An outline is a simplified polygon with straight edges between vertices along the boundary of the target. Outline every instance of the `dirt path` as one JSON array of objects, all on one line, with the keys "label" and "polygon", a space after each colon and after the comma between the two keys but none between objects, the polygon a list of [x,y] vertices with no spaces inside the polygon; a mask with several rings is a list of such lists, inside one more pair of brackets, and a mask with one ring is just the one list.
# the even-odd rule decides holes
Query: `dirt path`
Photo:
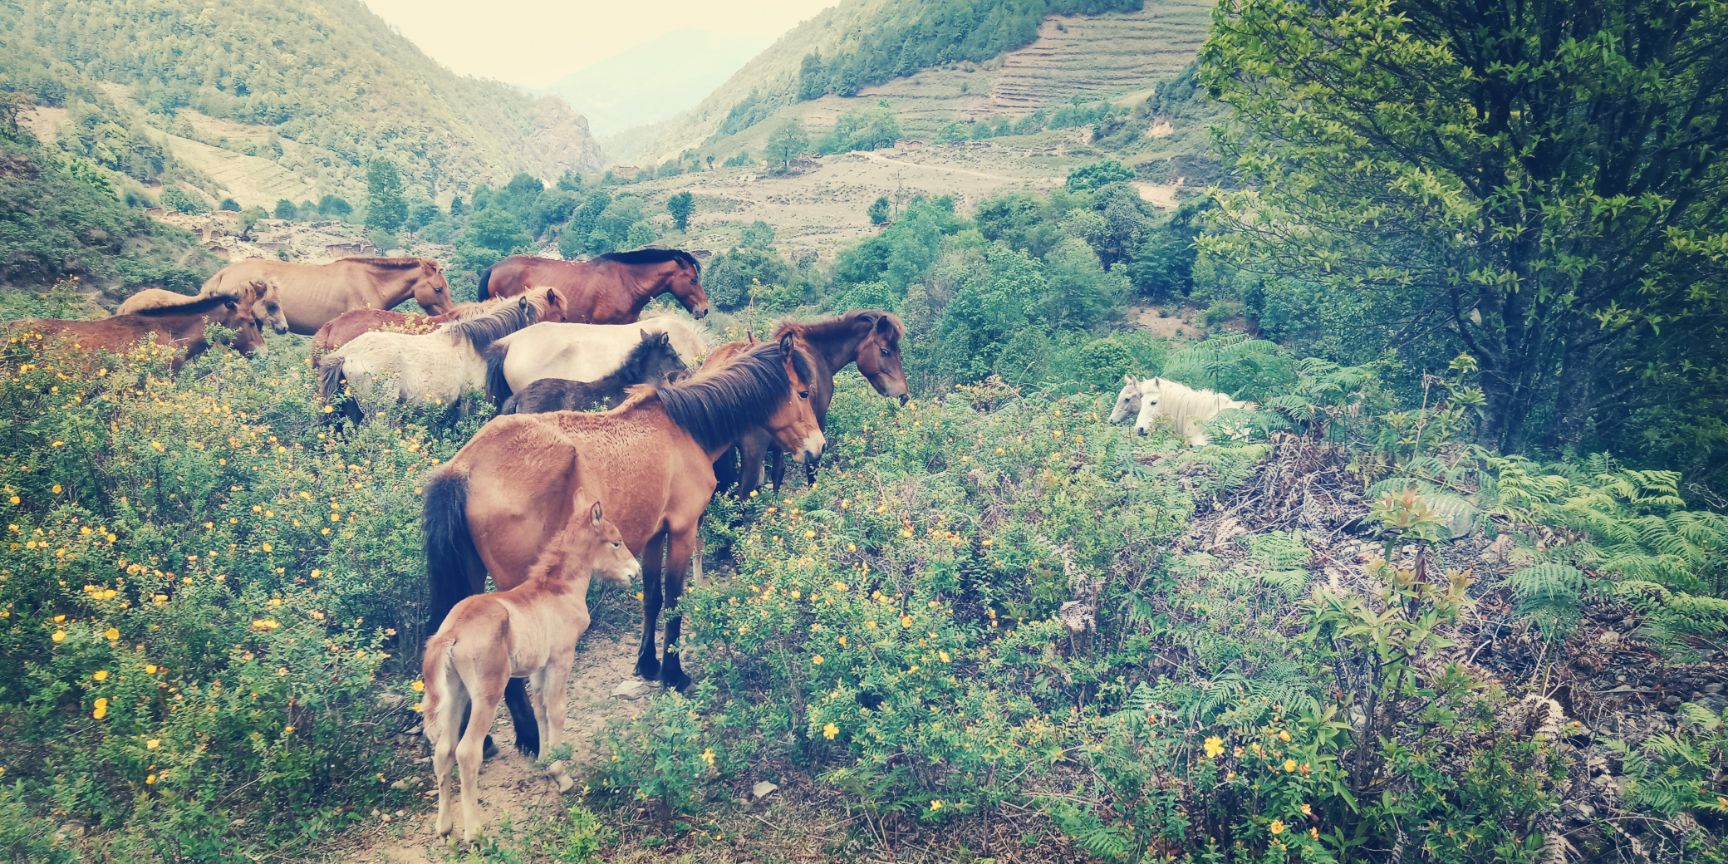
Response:
[{"label": "dirt path", "polygon": [[[635,640],[627,628],[618,634],[585,637],[579,645],[569,688],[566,731],[572,746],[572,778],[578,777],[576,768],[592,761],[601,742],[601,734],[608,719],[635,716],[643,708],[643,701],[618,699],[610,695],[622,681],[634,680]],[[488,828],[494,828],[507,817],[515,825],[524,825],[533,815],[568,806],[548,773],[515,751],[513,731],[502,705],[492,733],[501,753],[485,763],[483,774],[482,814]],[[447,859],[448,842],[434,836],[435,798],[425,798],[419,808],[380,826],[375,832],[358,839],[358,848],[336,849],[329,860],[375,864],[437,864]],[[409,779],[422,794],[434,789],[429,759],[423,742],[404,749],[422,754],[415,759],[420,771]]]},{"label": "dirt path", "polygon": [[891,157],[875,151],[860,151],[850,155],[861,156],[866,159],[895,166],[939,172],[945,174],[956,174],[990,180],[1012,183],[1026,183],[1027,178],[961,168],[950,165],[922,163]]}]

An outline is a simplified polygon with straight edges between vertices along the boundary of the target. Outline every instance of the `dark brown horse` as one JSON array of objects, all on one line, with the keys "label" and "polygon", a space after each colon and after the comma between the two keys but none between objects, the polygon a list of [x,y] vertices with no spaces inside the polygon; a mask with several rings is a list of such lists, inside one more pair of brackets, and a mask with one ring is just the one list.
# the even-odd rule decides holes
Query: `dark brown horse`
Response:
[{"label": "dark brown horse", "polygon": [[[491,420],[450,462],[434,471],[426,487],[424,522],[432,627],[463,597],[482,591],[488,572],[500,590],[522,582],[541,550],[571,518],[577,483],[585,484],[619,528],[630,551],[641,556],[644,572],[643,633],[636,671],[678,689],[689,683],[677,656],[682,617],[677,607],[696,549],[698,523],[716,488],[712,462],[746,431],[766,425],[783,446],[813,461],[826,446],[811,409],[812,359],[793,336],[741,353],[735,360],[674,384],[635,388],[625,403],[607,413],[562,412],[508,415]],[[518,748],[532,753],[538,745],[523,686],[515,681],[505,696],[516,722]],[[663,602],[668,615],[664,666],[654,644]]]},{"label": "dark brown horse", "polygon": [[507,257],[481,272],[478,298],[513,296],[533,287],[553,287],[562,293],[571,312],[570,322],[605,324],[635,324],[648,303],[661,294],[672,293],[697,320],[709,313],[709,301],[700,283],[700,265],[692,254],[681,250],[647,248],[629,252],[608,253],[584,262],[568,262],[523,255]]},{"label": "dark brown horse", "polygon": [[178,350],[170,367],[177,371],[185,362],[208,349],[207,326],[217,324],[235,331],[233,347],[244,356],[262,355],[267,351],[263,330],[266,322],[257,316],[256,307],[260,294],[254,283],[244,283],[219,293],[202,295],[176,305],[158,306],[133,313],[94,320],[33,319],[13,322],[8,328],[14,337],[65,342],[77,349],[121,353],[153,334],[161,343],[175,346]]},{"label": "dark brown horse", "polygon": [[[812,407],[823,428],[834,391],[833,375],[855,362],[860,372],[882,396],[899,399],[903,405],[910,395],[902,363],[901,342],[905,327],[897,316],[880,310],[856,310],[834,318],[809,323],[785,322],[775,332],[775,339],[793,333],[810,345],[817,362],[817,375],[812,391]],[[754,430],[739,441],[737,478],[731,477],[732,455],[726,454],[718,467],[724,487],[735,482],[738,496],[745,497],[760,485],[765,461],[771,458],[771,482],[777,491],[784,477],[784,454],[762,430]],[[721,362],[749,344],[731,343],[714,351],[707,362]],[[807,466],[813,476],[813,466]]]},{"label": "dark brown horse", "polygon": [[672,343],[669,333],[641,331],[642,338],[617,369],[596,380],[587,382],[556,378],[539,379],[507,399],[499,414],[536,413],[570,410],[589,410],[598,405],[610,409],[622,403],[629,388],[638,385],[657,385],[675,381],[689,370]]}]

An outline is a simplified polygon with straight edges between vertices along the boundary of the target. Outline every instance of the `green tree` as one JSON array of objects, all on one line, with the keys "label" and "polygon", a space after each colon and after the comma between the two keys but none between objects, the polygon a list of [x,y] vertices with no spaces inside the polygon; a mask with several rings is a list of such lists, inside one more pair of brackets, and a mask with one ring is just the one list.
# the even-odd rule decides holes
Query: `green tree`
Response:
[{"label": "green tree", "polygon": [[825,95],[827,87],[827,73],[820,55],[813,52],[804,57],[800,63],[798,94],[799,100],[811,100]]},{"label": "green tree", "polygon": [[1720,157],[1728,136],[1728,5],[1687,0],[1638,0],[1610,8],[1581,0],[1501,8],[1492,15],[1458,0],[1300,0],[1241,0],[1222,6],[1203,58],[1202,80],[1234,110],[1240,131],[1225,139],[1228,155],[1253,188],[1221,196],[1228,234],[1205,241],[1218,256],[1280,280],[1313,280],[1324,292],[1369,312],[1354,325],[1375,327],[1418,368],[1436,368],[1459,349],[1475,357],[1488,408],[1482,436],[1502,448],[1619,442],[1632,447],[1638,409],[1681,404],[1700,416],[1723,414],[1728,292],[1722,251],[1728,238],[1728,171]]},{"label": "green tree", "polygon": [[285,220],[293,220],[298,218],[299,212],[296,206],[292,201],[285,199],[280,199],[275,204],[273,213],[275,218]]},{"label": "green tree", "polygon": [[342,197],[331,194],[325,194],[319,201],[317,207],[318,214],[325,218],[345,220],[353,214],[353,206]]},{"label": "green tree", "polygon": [[1096,189],[1108,184],[1132,179],[1135,173],[1115,160],[1102,160],[1079,168],[1070,173],[1067,179],[1067,189],[1078,191]]},{"label": "green tree", "polygon": [[239,212],[241,209],[240,205],[232,197],[227,197],[222,199],[218,206],[219,210],[227,212]]},{"label": "green tree", "polygon": [[872,225],[877,226],[885,226],[891,221],[891,205],[887,195],[878,197],[867,209],[867,215]]},{"label": "green tree", "polygon": [[667,208],[673,219],[676,227],[680,232],[687,229],[689,221],[695,210],[695,205],[693,194],[686,190],[673,195],[668,199]]},{"label": "green tree", "polygon": [[781,173],[789,170],[792,161],[805,153],[809,147],[809,137],[801,120],[793,118],[786,121],[776,128],[770,136],[766,145],[766,153],[770,162],[778,163]]},{"label": "green tree", "polygon": [[260,207],[251,207],[239,212],[238,223],[240,240],[249,242],[252,238],[252,232],[259,222],[268,217],[267,211]]},{"label": "green tree", "polygon": [[374,159],[368,167],[366,227],[394,233],[406,222],[407,212],[400,174],[395,164],[387,159]]}]

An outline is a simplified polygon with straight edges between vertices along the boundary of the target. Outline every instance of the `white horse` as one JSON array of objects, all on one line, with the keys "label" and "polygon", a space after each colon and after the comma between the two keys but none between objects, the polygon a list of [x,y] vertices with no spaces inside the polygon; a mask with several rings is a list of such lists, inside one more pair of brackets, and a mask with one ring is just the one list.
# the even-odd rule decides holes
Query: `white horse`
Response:
[{"label": "white horse", "polygon": [[[486,365],[483,352],[497,339],[535,324],[550,299],[536,294],[502,300],[484,313],[451,322],[430,333],[416,334],[382,331],[365,332],[319,360],[319,394],[329,404],[338,399],[344,385],[368,404],[375,405],[393,401],[411,404],[460,404],[467,393],[484,389]],[[344,408],[351,418],[359,420],[357,406],[350,402]]]},{"label": "white horse", "polygon": [[692,370],[709,350],[705,327],[678,316],[669,314],[642,318],[638,323],[615,325],[576,323],[539,323],[498,340],[486,351],[485,389],[496,404],[502,404],[510,395],[521,392],[535,381],[551,378],[587,383],[599,380],[618,369],[641,340],[657,333],[666,333],[676,354]]},{"label": "white horse", "polygon": [[1130,375],[1124,375],[1125,385],[1119,393],[1110,418],[1110,423],[1120,423],[1133,415],[1137,434],[1146,435],[1153,421],[1160,417],[1168,419],[1178,434],[1191,446],[1202,446],[1210,442],[1204,428],[1206,423],[1225,410],[1255,408],[1254,403],[1235,400],[1222,393],[1194,389],[1175,381],[1161,378],[1136,379]]}]

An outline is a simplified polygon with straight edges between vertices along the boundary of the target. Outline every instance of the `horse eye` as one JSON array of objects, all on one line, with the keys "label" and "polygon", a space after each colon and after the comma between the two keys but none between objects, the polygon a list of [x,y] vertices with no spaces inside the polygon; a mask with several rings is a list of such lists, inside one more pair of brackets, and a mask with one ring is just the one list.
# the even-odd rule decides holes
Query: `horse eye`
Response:
[{"label": "horse eye", "polygon": [[892,352],[888,348],[884,347],[880,349],[881,355],[885,357],[891,356]]},{"label": "horse eye", "polygon": [[800,398],[804,399],[808,399],[810,393],[806,390],[799,392]]}]

